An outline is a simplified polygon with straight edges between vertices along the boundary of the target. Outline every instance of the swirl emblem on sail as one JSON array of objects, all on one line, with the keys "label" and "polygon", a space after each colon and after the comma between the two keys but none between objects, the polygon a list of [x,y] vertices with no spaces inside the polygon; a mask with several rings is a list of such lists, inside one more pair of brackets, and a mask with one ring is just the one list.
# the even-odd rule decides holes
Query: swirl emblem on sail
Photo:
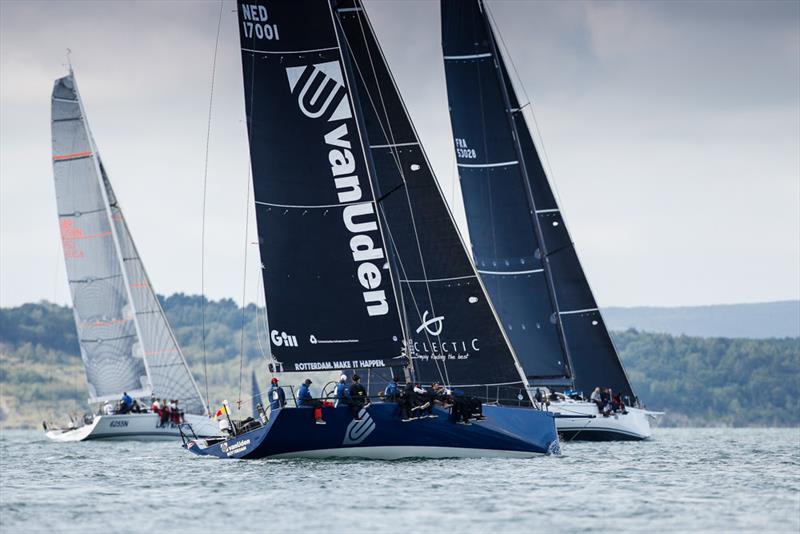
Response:
[{"label": "swirl emblem on sail", "polygon": [[353,419],[347,427],[344,439],[342,445],[356,445],[361,443],[376,429],[376,424],[364,407],[363,408],[358,412],[359,419]]},{"label": "swirl emblem on sail", "polygon": [[352,113],[344,84],[342,71],[338,61],[332,61],[304,66],[290,67],[286,69],[290,90],[297,98],[299,107],[303,114],[310,118],[318,118],[329,112],[328,122],[352,118]]},{"label": "swirl emblem on sail", "polygon": [[423,329],[429,334],[433,336],[438,336],[442,333],[443,327],[444,316],[440,316],[429,319],[428,318],[429,311],[426,310],[423,314],[422,320],[422,324],[416,329],[416,333],[421,333]]}]

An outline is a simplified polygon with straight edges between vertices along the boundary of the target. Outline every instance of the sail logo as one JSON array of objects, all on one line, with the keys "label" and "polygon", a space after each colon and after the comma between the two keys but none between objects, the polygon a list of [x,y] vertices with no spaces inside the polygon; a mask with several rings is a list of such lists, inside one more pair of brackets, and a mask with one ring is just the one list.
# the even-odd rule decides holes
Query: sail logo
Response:
[{"label": "sail logo", "polygon": [[382,269],[389,269],[382,247],[376,245],[373,235],[377,235],[379,245],[381,241],[375,205],[371,198],[365,198],[356,167],[358,156],[353,154],[350,135],[357,131],[342,70],[338,60],[301,66],[287,67],[286,73],[290,90],[303,114],[310,119],[323,119],[332,125],[323,136],[334,187],[345,227],[350,233],[349,250],[356,265],[356,279],[363,289],[362,295],[369,317],[382,316],[389,313],[386,291],[382,289],[383,277]]},{"label": "sail logo", "polygon": [[343,75],[338,60],[317,64],[295,67],[290,67],[286,69],[290,90],[297,98],[299,107],[303,114],[310,118],[318,118],[330,111],[329,122],[353,118],[343,79]]},{"label": "sail logo", "polygon": [[296,336],[287,334],[286,332],[279,332],[276,330],[272,330],[270,333],[270,338],[273,345],[279,347],[283,346],[288,347],[299,347],[298,342]]},{"label": "sail logo", "polygon": [[375,422],[365,408],[361,408],[358,415],[359,419],[353,419],[347,427],[344,439],[342,443],[344,445],[357,445],[361,443],[375,430],[376,426]]},{"label": "sail logo", "polygon": [[[442,333],[443,327],[444,316],[440,316],[429,319],[428,318],[429,311],[426,310],[423,314],[422,320],[422,324],[416,329],[416,333],[420,333],[424,330],[429,334],[433,336],[438,336]],[[437,325],[434,327],[430,326],[432,325]]]},{"label": "sail logo", "polygon": [[241,4],[242,16],[242,24],[243,34],[245,38],[256,38],[260,40],[280,40],[277,24],[268,24],[268,13],[266,7],[262,5],[250,4]]}]

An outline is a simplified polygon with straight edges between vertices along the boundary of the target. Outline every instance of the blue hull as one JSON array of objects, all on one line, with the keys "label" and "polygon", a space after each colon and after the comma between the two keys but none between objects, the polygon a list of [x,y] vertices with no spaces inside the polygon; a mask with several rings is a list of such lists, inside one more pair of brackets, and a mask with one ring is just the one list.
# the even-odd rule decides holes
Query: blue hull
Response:
[{"label": "blue hull", "polygon": [[286,408],[273,412],[272,417],[266,425],[228,440],[209,445],[203,440],[190,442],[186,448],[195,454],[223,458],[255,459],[270,457],[357,457],[387,459],[411,457],[469,457],[492,456],[525,457],[548,453],[558,449],[559,443],[553,414],[532,409],[484,405],[483,410],[485,420],[468,425],[456,424],[447,411],[437,408],[433,411],[438,417],[402,422],[397,403],[373,403],[362,413],[361,420],[354,420],[348,407],[324,408],[322,413],[327,425],[315,425],[312,409],[305,408]]}]

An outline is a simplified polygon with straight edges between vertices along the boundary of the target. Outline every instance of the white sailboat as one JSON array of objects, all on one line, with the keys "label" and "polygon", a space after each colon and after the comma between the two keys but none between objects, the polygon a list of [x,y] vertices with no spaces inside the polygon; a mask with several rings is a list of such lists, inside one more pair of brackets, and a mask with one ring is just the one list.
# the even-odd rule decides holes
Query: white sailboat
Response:
[{"label": "white sailboat", "polygon": [[45,424],[46,435],[56,441],[78,441],[90,439],[169,439],[179,436],[180,417],[164,420],[151,410],[150,398],[163,399],[174,402],[198,435],[213,435],[217,430],[208,415],[207,406],[197,386],[149,280],[102,162],[90,131],[73,73],[71,68],[69,74],[55,81],[52,96],[52,133],[54,174],[60,230],[76,326],[92,405],[117,402],[125,395],[142,401],[144,411],[115,414],[109,405],[104,411],[90,414],[65,426]]}]

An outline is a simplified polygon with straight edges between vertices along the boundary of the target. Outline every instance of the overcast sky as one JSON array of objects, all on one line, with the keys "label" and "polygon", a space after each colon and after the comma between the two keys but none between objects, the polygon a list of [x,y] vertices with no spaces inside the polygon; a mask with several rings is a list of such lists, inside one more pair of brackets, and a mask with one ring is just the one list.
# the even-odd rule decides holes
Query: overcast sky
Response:
[{"label": "overcast sky", "polygon": [[[600,305],[687,305],[797,299],[800,289],[800,2],[533,2],[493,0],[489,3],[527,95],[531,98],[568,223]],[[200,293],[200,244],[203,162],[211,67],[219,4],[215,2],[19,2],[4,0],[0,2],[0,307],[43,299],[70,302],[57,223],[50,148],[50,95],[53,80],[65,73],[65,48],[69,48],[91,127],[136,242],[158,293]],[[225,1],[213,110],[208,182],[206,257],[206,295],[242,299],[246,217],[251,217],[249,242],[255,240],[253,207],[246,204],[248,161],[235,2]],[[453,154],[441,55],[438,1],[368,1],[367,9],[440,182],[466,231]],[[249,246],[247,299],[255,300],[258,292],[256,247]]]}]

